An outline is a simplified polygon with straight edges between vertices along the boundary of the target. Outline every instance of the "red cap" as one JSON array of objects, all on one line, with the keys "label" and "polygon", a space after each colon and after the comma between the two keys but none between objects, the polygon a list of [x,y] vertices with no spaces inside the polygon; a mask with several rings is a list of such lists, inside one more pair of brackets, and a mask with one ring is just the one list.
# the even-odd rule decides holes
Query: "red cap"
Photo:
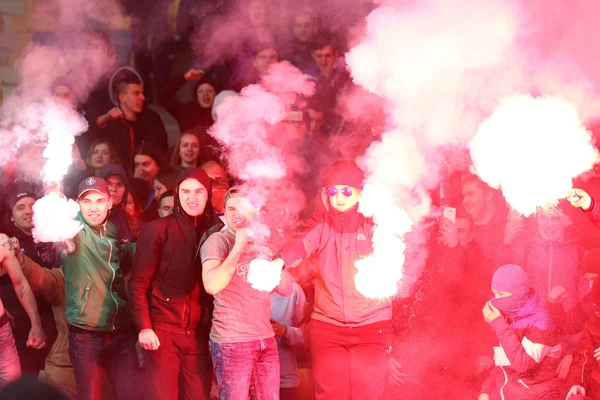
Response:
[{"label": "red cap", "polygon": [[364,186],[364,173],[358,166],[355,161],[347,160],[341,160],[334,163],[329,170],[326,177],[325,186],[330,186],[341,185],[350,186],[361,190]]}]

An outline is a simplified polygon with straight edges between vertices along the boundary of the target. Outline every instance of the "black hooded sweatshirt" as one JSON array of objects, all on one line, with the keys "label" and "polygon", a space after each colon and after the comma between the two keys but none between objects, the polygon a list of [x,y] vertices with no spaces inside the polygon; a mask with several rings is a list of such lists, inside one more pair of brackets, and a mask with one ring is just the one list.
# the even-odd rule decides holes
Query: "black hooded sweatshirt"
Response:
[{"label": "black hooded sweatshirt", "polygon": [[[222,229],[223,224],[211,207],[211,193],[210,180],[204,170],[198,168],[182,170],[175,189],[175,209],[173,214],[146,224],[139,237],[128,289],[134,322],[138,331],[145,329],[160,329],[176,333],[207,337],[210,330],[210,323],[212,315],[212,297],[205,292],[202,280],[202,267],[199,252],[200,247],[210,235]],[[178,194],[178,188],[182,181],[189,178],[196,179],[204,185],[208,193],[207,203],[203,214],[197,217],[192,217],[185,213],[181,206]]]}]

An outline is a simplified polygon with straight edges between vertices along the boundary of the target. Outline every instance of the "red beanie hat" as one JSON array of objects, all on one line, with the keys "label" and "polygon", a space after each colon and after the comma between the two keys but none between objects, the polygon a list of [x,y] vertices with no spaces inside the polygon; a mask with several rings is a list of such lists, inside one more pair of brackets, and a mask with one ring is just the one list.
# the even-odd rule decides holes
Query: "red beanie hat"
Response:
[{"label": "red beanie hat", "polygon": [[347,160],[341,160],[334,163],[329,170],[326,177],[325,186],[344,185],[353,187],[362,190],[364,186],[363,182],[364,180],[364,173],[358,166],[355,161]]}]

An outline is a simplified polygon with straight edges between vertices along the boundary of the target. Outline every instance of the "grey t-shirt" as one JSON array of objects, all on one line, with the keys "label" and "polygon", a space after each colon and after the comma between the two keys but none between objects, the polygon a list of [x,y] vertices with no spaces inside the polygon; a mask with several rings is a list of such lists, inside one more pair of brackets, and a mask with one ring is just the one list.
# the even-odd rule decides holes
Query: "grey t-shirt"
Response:
[{"label": "grey t-shirt", "polygon": [[[231,280],[227,286],[214,296],[214,309],[210,339],[217,343],[234,343],[265,339],[275,337],[270,321],[271,312],[270,293],[253,289],[247,281],[248,267],[250,262],[258,255],[258,251],[248,246],[241,256]],[[235,236],[228,228],[210,236],[201,247],[200,255],[203,263],[208,260],[215,260],[224,261],[235,244]]]}]

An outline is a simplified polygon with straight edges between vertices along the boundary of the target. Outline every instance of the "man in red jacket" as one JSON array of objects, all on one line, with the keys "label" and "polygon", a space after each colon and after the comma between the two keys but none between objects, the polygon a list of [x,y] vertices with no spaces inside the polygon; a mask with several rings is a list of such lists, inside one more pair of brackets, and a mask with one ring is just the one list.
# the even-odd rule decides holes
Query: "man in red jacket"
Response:
[{"label": "man in red jacket", "polygon": [[392,314],[391,302],[365,298],[355,287],[354,278],[357,272],[355,261],[372,253],[372,242],[373,222],[359,213],[358,206],[364,179],[363,173],[354,161],[338,161],[330,169],[326,178],[326,184],[322,191],[324,208],[317,211],[297,236],[280,251],[287,267],[294,267],[315,253],[317,257],[317,271],[314,306],[310,324],[313,373],[317,400],[382,399],[384,391],[388,356],[392,338],[391,318]]}]

